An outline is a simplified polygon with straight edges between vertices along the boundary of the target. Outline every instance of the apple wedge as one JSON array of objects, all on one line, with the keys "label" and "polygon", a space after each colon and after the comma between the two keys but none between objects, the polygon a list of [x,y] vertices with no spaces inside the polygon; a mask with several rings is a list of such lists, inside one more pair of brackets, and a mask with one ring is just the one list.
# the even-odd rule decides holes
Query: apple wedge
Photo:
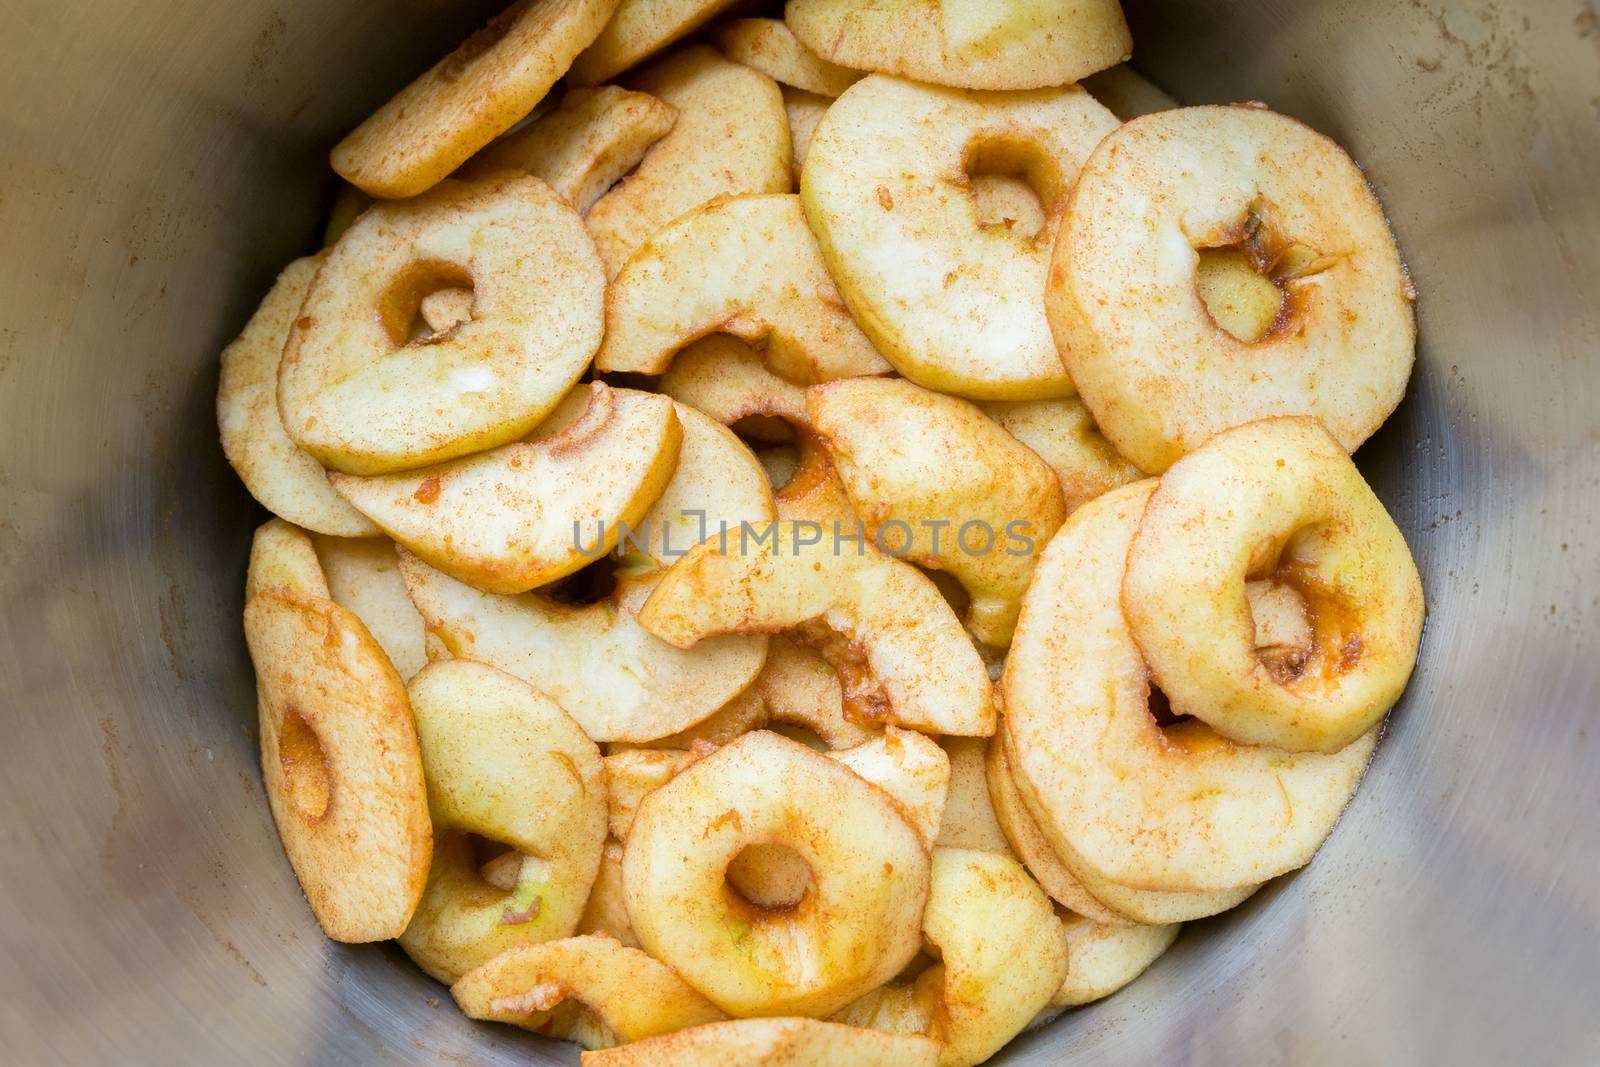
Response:
[{"label": "apple wedge", "polygon": [[399,571],[395,545],[386,538],[352,539],[318,536],[313,541],[333,600],[358,616],[383,649],[402,678],[408,680],[426,665],[426,628],[409,597]]},{"label": "apple wedge", "polygon": [[785,193],[792,188],[791,149],[782,97],[775,82],[762,73],[725,59],[710,46],[695,44],[668,55],[629,80],[628,88],[657,97],[676,110],[678,118],[670,132],[650,148],[634,173],[602,197],[591,207],[586,220],[609,278],[614,276],[637,247],[668,222],[717,196],[750,193]]},{"label": "apple wedge", "polygon": [[735,0],[622,0],[611,20],[589,48],[576,58],[569,73],[569,80],[576,85],[595,85],[607,81],[690,34],[733,4]]},{"label": "apple wedge", "polygon": [[785,21],[799,41],[833,63],[959,88],[985,90],[1024,90],[1065,85],[1130,58],[1132,40],[1118,0],[892,0],[790,0],[785,7]]},{"label": "apple wedge", "polygon": [[646,742],[684,729],[708,717],[749,686],[763,666],[766,650],[766,637],[726,637],[686,651],[667,644],[641,627],[634,616],[659,578],[659,572],[618,571],[616,590],[604,601],[586,605],[565,605],[535,593],[507,596],[483,593],[432,568],[417,557],[402,551],[401,570],[414,603],[450,655],[482,661],[521,678],[553,697],[595,741]]},{"label": "apple wedge", "polygon": [[402,545],[445,573],[491,593],[520,593],[571,574],[615,546],[621,528],[637,526],[674,476],[683,435],[671,399],[594,383],[583,416],[556,435],[533,442],[516,442],[478,455],[404,473],[367,478],[337,474],[329,475],[335,490]]},{"label": "apple wedge", "polygon": [[289,438],[280,417],[277,398],[279,365],[293,325],[322,258],[305,256],[286,267],[239,337],[222,352],[216,412],[224,454],[254,498],[271,512],[307,530],[344,537],[372,537],[380,532],[376,526],[339,497],[328,484],[321,463]]},{"label": "apple wedge", "polygon": [[331,156],[333,170],[374,197],[405,198],[424,193],[479,150],[530,113],[573,62],[596,39],[617,9],[617,0],[525,0],[511,5],[384,105],[334,147]]},{"label": "apple wedge", "polygon": [[868,533],[904,559],[945,572],[961,584],[971,598],[964,622],[978,640],[1000,648],[1008,644],[1036,556],[1066,518],[1060,482],[1047,463],[968,402],[928,390],[904,380],[860,378],[811,387],[806,396],[811,425],[825,446],[857,514],[870,518]]},{"label": "apple wedge", "polygon": [[278,518],[258,529],[251,552],[244,620],[245,637],[256,669],[263,783],[283,846],[317,921],[331,940],[356,943],[392,939],[404,930],[422,894],[433,845],[421,755],[405,687],[383,651],[356,616],[330,599],[310,536]]},{"label": "apple wedge", "polygon": [[677,118],[672,106],[646,93],[630,92],[614,85],[568,91],[557,108],[487,146],[462,167],[462,177],[481,177],[502,169],[521,169],[546,181],[581,214],[585,214],[601,196],[640,163],[647,151],[670,131]]},{"label": "apple wedge", "polygon": [[710,35],[713,42],[732,60],[760,70],[781,84],[830,98],[836,98],[862,77],[865,73],[828,62],[799,42],[782,20],[767,18],[732,19],[713,28]]},{"label": "apple wedge", "polygon": [[661,374],[682,346],[719,330],[764,347],[767,363],[777,373],[794,381],[813,382],[885,373],[891,369],[849,316],[808,227],[796,195],[739,195],[718,199],[687,213],[655,233],[629,259],[607,289],[606,336],[595,361],[598,370]]},{"label": "apple wedge", "polygon": [[459,979],[450,989],[459,1008],[470,1018],[507,1023],[545,1035],[575,1041],[589,1048],[603,1048],[724,1019],[725,1015],[663,963],[605,936],[591,935],[509,948]]},{"label": "apple wedge", "polygon": [[[1060,360],[1045,315],[1044,288],[1061,211],[1078,171],[1102,137],[1118,126],[1115,117],[1077,86],[1009,94],[962,92],[877,75],[861,80],[829,107],[809,145],[800,189],[807,215],[830,271],[858,323],[900,373],[926,387],[978,399],[1029,399],[1070,395],[1074,386]],[[971,175],[995,173],[1027,178],[1049,222],[1035,234],[1006,225],[984,225]]]},{"label": "apple wedge", "polygon": [[892,1034],[806,1018],[754,1018],[707,1024],[601,1052],[585,1052],[582,1058],[583,1067],[756,1067],[936,1067],[939,1045],[920,1036]]},{"label": "apple wedge", "polygon": [[640,611],[639,622],[647,631],[679,649],[692,649],[703,639],[723,639],[718,635],[774,633],[820,619],[864,659],[863,668],[874,674],[887,699],[878,716],[882,723],[946,734],[985,736],[994,731],[995,712],[989,679],[984,664],[935,584],[910,565],[859,543],[838,545],[819,523],[781,521],[762,530],[731,531],[723,546],[715,538],[697,546],[668,570]]}]

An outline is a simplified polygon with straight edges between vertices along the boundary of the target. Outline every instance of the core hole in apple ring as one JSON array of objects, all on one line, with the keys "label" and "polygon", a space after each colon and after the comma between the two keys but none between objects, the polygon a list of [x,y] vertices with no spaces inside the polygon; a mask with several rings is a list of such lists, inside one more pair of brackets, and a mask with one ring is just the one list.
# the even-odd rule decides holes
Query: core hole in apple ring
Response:
[{"label": "core hole in apple ring", "polygon": [[409,264],[394,276],[379,298],[378,315],[385,331],[395,347],[436,342],[450,335],[455,324],[438,330],[423,317],[423,306],[426,299],[444,291],[463,291],[470,295],[474,286],[472,276],[465,268],[453,263],[437,260],[423,260]]},{"label": "core hole in apple ring", "polygon": [[1200,300],[1215,325],[1239,341],[1253,345],[1266,345],[1294,330],[1314,293],[1297,283],[1330,268],[1336,260],[1287,235],[1266,202],[1258,200],[1249,205],[1239,222],[1220,234],[1209,236],[1197,249],[1195,281]]},{"label": "core hole in apple ring", "polygon": [[752,843],[741,850],[729,864],[726,874],[727,887],[736,899],[759,911],[772,912],[787,912],[799,907],[814,882],[812,868],[803,856],[793,848],[780,843]]},{"label": "core hole in apple ring", "polygon": [[1066,184],[1059,165],[1034,142],[1013,134],[989,138],[975,138],[964,152],[963,167],[977,211],[980,227],[1004,229],[1024,239],[1034,240],[1043,232],[1050,214],[1065,191]]},{"label": "core hole in apple ring", "polygon": [[289,799],[297,814],[308,822],[319,822],[331,807],[334,781],[332,770],[320,740],[315,732],[297,710],[291,709],[285,712],[280,726],[278,748]]}]

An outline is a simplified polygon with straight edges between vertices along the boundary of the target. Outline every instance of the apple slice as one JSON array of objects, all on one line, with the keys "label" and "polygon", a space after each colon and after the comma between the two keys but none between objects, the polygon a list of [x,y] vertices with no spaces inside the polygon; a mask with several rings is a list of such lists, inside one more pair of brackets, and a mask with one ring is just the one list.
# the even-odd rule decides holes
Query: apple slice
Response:
[{"label": "apple slice", "polygon": [[244,620],[245,636],[256,668],[263,783],[282,843],[318,923],[331,940],[356,943],[390,939],[404,930],[422,894],[433,846],[421,756],[404,685],[382,650],[356,616],[331,600],[309,535],[276,518],[257,531],[251,555]]},{"label": "apple slice", "polygon": [[576,85],[596,85],[611,79],[691,33],[733,4],[734,0],[622,0],[611,20],[592,45],[576,58],[569,73],[569,80]]},{"label": "apple slice", "polygon": [[637,247],[671,220],[715,197],[745,193],[784,193],[792,188],[791,149],[781,94],[775,82],[756,70],[730,62],[708,45],[694,45],[678,50],[631,78],[627,87],[659,98],[678,111],[674,128],[648,151],[635,172],[595,203],[586,218],[608,277],[614,276]]},{"label": "apple slice", "polygon": [[762,356],[743,341],[727,334],[713,334],[692,343],[677,354],[657,385],[661,392],[708,415],[725,426],[736,427],[749,439],[788,441],[794,436],[790,426],[807,424],[804,388],[771,372]]},{"label": "apple slice", "polygon": [[1012,850],[999,823],[991,800],[985,764],[986,743],[984,739],[948,737],[940,741],[950,762],[950,780],[945,808],[936,842],[937,846],[972,849],[1010,855]]},{"label": "apple slice", "polygon": [[654,234],[629,259],[607,289],[606,336],[595,361],[598,370],[661,374],[685,344],[719,330],[763,346],[772,370],[795,381],[811,382],[885,373],[891,369],[848,314],[805,221],[798,197],[791,195],[748,195],[717,199],[683,215]]},{"label": "apple slice", "polygon": [[[578,380],[601,342],[604,274],[582,221],[567,203],[532,175],[503,172],[477,182],[448,181],[415,200],[380,204],[366,211],[330,251],[312,282],[279,365],[278,402],[285,429],[296,443],[333,469],[364,475],[389,473],[464,456],[516,440],[538,424]],[[472,319],[441,334],[411,337],[411,327],[422,298],[438,289],[473,287]]]},{"label": "apple slice", "polygon": [[1068,514],[1104,492],[1143,478],[1145,474],[1118,452],[1099,430],[1086,406],[1076,396],[1042,400],[979,402],[982,411],[1051,466],[1060,480]]},{"label": "apple slice", "polygon": [[673,477],[683,435],[670,398],[631,390],[614,390],[598,381],[588,389],[588,406],[580,418],[555,435],[533,442],[517,442],[474,456],[408,472],[369,478],[331,474],[333,488],[405,547],[445,573],[491,593],[521,593],[572,573],[615,546],[621,524],[636,527]]},{"label": "apple slice", "polygon": [[[807,216],[828,266],[857,322],[901,374],[929,388],[977,399],[1026,399],[1070,395],[1074,388],[1051,337],[1044,306],[1045,282],[1062,207],[1080,167],[1103,136],[1118,126],[1114,116],[1075,85],[1012,95],[960,92],[877,75],[861,80],[830,106],[809,145],[800,189]],[[996,173],[1027,178],[1049,222],[1035,234],[1006,225],[984,225],[971,175]]]},{"label": "apple slice", "polygon": [[333,170],[374,197],[409,198],[425,192],[480,149],[526,116],[575,60],[595,40],[617,9],[617,0],[527,0],[512,5],[395,96],[346,137],[331,152]]},{"label": "apple slice", "polygon": [[841,635],[880,683],[887,701],[878,714],[883,723],[939,733],[985,737],[994,731],[995,713],[990,683],[984,664],[935,584],[910,565],[859,543],[834,544],[833,531],[824,531],[820,523],[781,521],[762,530],[731,531],[724,546],[715,538],[698,546],[670,568],[640,612],[639,622],[651,633],[682,650],[719,635],[773,633],[819,619]]},{"label": "apple slice", "polygon": [[635,616],[661,572],[618,571],[616,590],[603,602],[579,606],[561,604],[535,593],[507,596],[483,593],[430,567],[416,556],[402,551],[401,570],[414,603],[450,655],[483,661],[521,678],[555,698],[595,741],[644,742],[685,729],[708,717],[749,686],[762,667],[766,651],[766,637],[726,637],[685,652],[643,630]]},{"label": "apple slice", "polygon": [[1132,39],[1118,0],[1012,0],[1002,3],[989,0],[792,0],[785,7],[785,20],[798,40],[832,63],[966,89],[993,90],[1040,89],[1064,85],[1130,58]]},{"label": "apple slice", "polygon": [[754,1018],[707,1024],[601,1052],[584,1053],[583,1067],[719,1067],[934,1067],[938,1062],[939,1044],[920,1036],[892,1034],[806,1018]]},{"label": "apple slice", "polygon": [[585,214],[601,196],[640,163],[647,151],[670,131],[677,117],[672,106],[646,93],[631,92],[613,85],[592,89],[569,89],[559,107],[486,147],[462,168],[462,177],[482,177],[501,169],[521,169],[543,179],[581,214]]},{"label": "apple slice", "polygon": [[762,71],[781,84],[835,99],[863,76],[864,72],[829,63],[798,41],[783,20],[767,18],[743,18],[721,23],[710,32],[711,39],[732,60]]},{"label": "apple slice", "polygon": [[832,101],[829,97],[822,96],[786,86],[781,89],[791,136],[791,149],[794,174],[797,184],[801,177],[809,145],[816,128]]},{"label": "apple slice", "polygon": [[1125,122],[1143,115],[1178,108],[1179,102],[1127,64],[1122,63],[1081,79],[1082,86],[1121,120]]},{"label": "apple slice", "polygon": [[1059,479],[1045,462],[970,403],[897,379],[855,379],[811,387],[806,396],[810,421],[825,446],[857,514],[871,517],[869,531],[876,540],[893,543],[896,555],[949,574],[965,588],[971,599],[964,622],[979,640],[995,647],[1008,645],[1036,557],[1066,516]]},{"label": "apple slice", "polygon": [[427,663],[425,626],[411,601],[399,572],[395,544],[384,538],[351,539],[320,536],[314,542],[333,600],[357,615],[388,656],[402,678],[408,680]]},{"label": "apple slice", "polygon": [[613,938],[625,946],[637,948],[639,943],[627,913],[623,896],[622,873],[623,846],[615,841],[608,841],[603,849],[600,869],[577,927],[577,934],[596,934]]},{"label": "apple slice", "polygon": [[639,1040],[722,1019],[726,1016],[667,966],[635,948],[629,948],[608,937],[592,935],[511,947],[460,978],[450,989],[456,1003],[469,1018],[508,1023],[548,1036],[573,1040],[591,1049]]},{"label": "apple slice", "polygon": [[273,513],[305,529],[345,537],[371,537],[380,532],[376,526],[342,499],[329,487],[321,463],[293,442],[284,428],[278,409],[278,372],[287,339],[321,260],[321,256],[300,258],[286,267],[236,340],[223,350],[217,400],[217,415],[224,454],[254,498]]},{"label": "apple slice", "polygon": [[1058,915],[1066,937],[1069,961],[1067,976],[1049,1003],[1053,1007],[1067,1007],[1085,1004],[1108,996],[1132,982],[1171,946],[1181,929],[1181,924],[1108,926],[1062,911]]},{"label": "apple slice", "polygon": [[881,736],[851,748],[828,753],[829,757],[885,791],[901,808],[910,824],[919,834],[925,847],[931,849],[938,834],[945,807],[950,781],[950,760],[937,742],[923,735],[890,726]]}]

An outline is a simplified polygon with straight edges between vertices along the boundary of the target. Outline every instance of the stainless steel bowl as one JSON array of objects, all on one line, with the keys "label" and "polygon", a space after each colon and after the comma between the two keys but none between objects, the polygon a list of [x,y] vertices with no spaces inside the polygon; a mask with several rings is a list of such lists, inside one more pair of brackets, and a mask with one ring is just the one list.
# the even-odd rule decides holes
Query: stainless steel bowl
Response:
[{"label": "stainless steel bowl", "polygon": [[[322,153],[339,134],[488,13],[484,2],[397,0],[393,3],[7,0],[0,13],[0,493],[0,1042],[13,1062],[577,1062],[574,1053],[508,1029],[470,1024],[393,948],[331,946],[319,936],[277,844],[256,771],[253,686],[238,623],[247,537],[260,516],[221,459],[213,416],[217,358],[282,263],[312,247],[331,191]],[[1370,169],[1421,286],[1422,353],[1407,403],[1359,457],[1411,540],[1431,601],[1423,661],[1362,791],[1317,861],[1228,916],[1191,926],[1174,950],[1134,987],[1017,1044],[1005,1063],[1598,1063],[1600,1046],[1600,478],[1600,20],[1591,0],[1139,0],[1131,5],[1141,66],[1187,102],[1260,99],[1338,138]]]}]

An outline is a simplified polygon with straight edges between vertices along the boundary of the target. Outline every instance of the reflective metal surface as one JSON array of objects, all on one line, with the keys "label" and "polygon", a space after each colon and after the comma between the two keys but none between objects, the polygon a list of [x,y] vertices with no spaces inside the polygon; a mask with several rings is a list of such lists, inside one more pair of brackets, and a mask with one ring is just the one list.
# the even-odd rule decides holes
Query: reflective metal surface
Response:
[{"label": "reflective metal surface", "polygon": [[[576,1055],[505,1028],[471,1026],[394,949],[333,947],[320,939],[276,844],[255,767],[253,693],[237,620],[247,536],[258,515],[220,458],[212,412],[217,356],[282,263],[313,246],[329,193],[320,154],[340,133],[485,14],[485,4],[398,0],[392,3],[0,0],[0,558],[0,1040],[14,1062],[576,1062]],[[1389,208],[1422,290],[1422,353],[1409,401],[1360,458],[1412,541],[1431,600],[1423,662],[1359,797],[1316,863],[1226,917],[1193,926],[1143,981],[1017,1045],[1005,1063],[1600,1063],[1600,640],[1600,52],[1600,18],[1588,0],[1138,0],[1131,4],[1141,67],[1188,102],[1258,98],[1342,140],[1366,166]]]}]

